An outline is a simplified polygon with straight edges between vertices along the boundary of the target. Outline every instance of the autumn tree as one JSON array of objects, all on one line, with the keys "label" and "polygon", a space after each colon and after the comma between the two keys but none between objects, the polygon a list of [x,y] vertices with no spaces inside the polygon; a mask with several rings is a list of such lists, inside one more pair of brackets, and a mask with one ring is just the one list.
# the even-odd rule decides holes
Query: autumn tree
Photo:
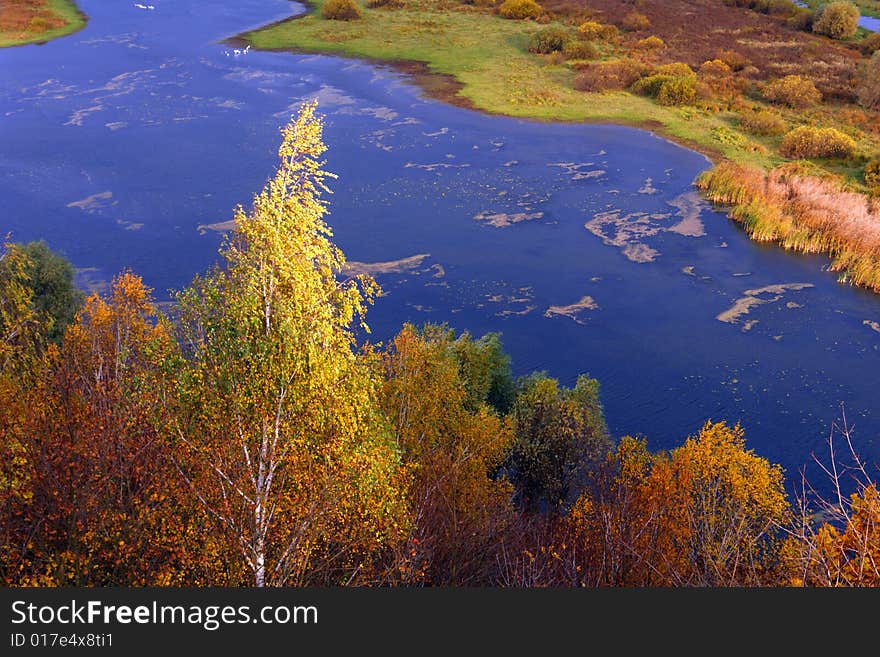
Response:
[{"label": "autumn tree", "polygon": [[254,200],[251,211],[236,209],[233,234],[220,251],[226,265],[198,278],[177,297],[176,329],[184,354],[172,367],[176,374],[167,394],[171,417],[169,428],[180,473],[214,519],[217,532],[244,563],[251,585],[347,584],[374,581],[376,556],[393,544],[406,526],[405,508],[398,483],[399,452],[376,404],[376,374],[356,357],[353,327],[377,288],[370,279],[339,280],[346,259],[331,241],[332,232],[325,222],[327,181],[332,176],[323,169],[322,122],[311,103],[282,132],[279,168]]},{"label": "autumn tree", "polygon": [[720,423],[707,423],[697,435],[669,453],[649,454],[643,441],[623,438],[609,472],[610,476],[575,503],[564,527],[563,541],[570,546],[561,558],[569,561],[568,584],[658,586],[750,586],[772,583],[778,575],[780,537],[790,513],[784,490],[782,470],[745,448],[743,429]]},{"label": "autumn tree", "polygon": [[493,389],[491,372],[497,372],[497,354],[479,364],[474,356],[487,349],[490,356],[496,351],[494,338],[480,346],[478,341],[456,339],[449,329],[428,325],[421,331],[407,324],[388,347],[383,359],[385,378],[382,404],[399,445],[410,481],[408,493],[414,523],[401,560],[403,583],[425,582],[440,585],[469,585],[490,583],[513,516],[512,487],[505,479],[495,476],[514,438],[509,424],[490,405]]},{"label": "autumn tree", "polygon": [[592,464],[603,458],[611,445],[599,397],[599,383],[587,376],[579,377],[573,389],[560,388],[558,381],[538,372],[520,380],[512,412],[516,437],[508,463],[511,479],[516,486],[518,499],[528,508],[537,509],[543,506],[552,509],[560,508],[572,501]]},{"label": "autumn tree", "polygon": [[35,306],[31,274],[33,264],[25,250],[20,245],[6,242],[0,251],[0,373],[10,373],[13,368],[21,369],[27,359],[36,356],[45,340],[47,318],[39,314]]},{"label": "autumn tree", "polygon": [[86,585],[191,583],[202,581],[196,574],[205,558],[199,514],[185,508],[186,500],[155,428],[162,418],[158,394],[159,363],[173,346],[164,330],[155,324],[150,292],[139,278],[127,272],[114,280],[108,301],[92,295],[67,331],[60,347],[52,345],[36,370],[32,387],[24,393],[28,409],[14,430],[29,474],[27,494],[10,507],[5,524],[15,530],[7,546],[10,562],[19,565],[13,581],[22,584]]},{"label": "autumn tree", "polygon": [[[847,586],[880,587],[880,486],[856,451],[851,427],[847,423],[844,413],[842,424],[834,425],[828,439],[829,458],[816,461],[827,478],[826,492],[820,492],[802,475],[801,493],[798,497],[797,510],[783,552],[786,564],[787,585],[833,587]],[[840,458],[841,450],[847,458]]]}]

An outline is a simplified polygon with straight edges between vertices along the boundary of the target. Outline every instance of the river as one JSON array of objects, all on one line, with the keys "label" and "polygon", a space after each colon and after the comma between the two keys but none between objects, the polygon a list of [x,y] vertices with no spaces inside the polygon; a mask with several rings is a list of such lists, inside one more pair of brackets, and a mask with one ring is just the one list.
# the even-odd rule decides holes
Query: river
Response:
[{"label": "river", "polygon": [[247,203],[273,169],[280,127],[304,100],[317,98],[327,118],[328,168],[338,174],[330,219],[338,242],[352,262],[385,263],[378,277],[386,292],[367,316],[376,340],[388,340],[403,322],[443,322],[477,334],[500,330],[518,374],[541,368],[570,385],[581,371],[600,379],[609,426],[615,435],[644,434],[653,448],[674,447],[709,418],[744,423],[749,447],[794,473],[819,452],[843,402],[863,455],[879,461],[877,390],[880,341],[880,303],[875,295],[837,283],[824,258],[789,253],[752,243],[737,226],[696,197],[690,182],[710,164],[705,157],[644,131],[614,126],[558,125],[492,117],[423,98],[404,76],[387,68],[333,57],[253,52],[237,54],[221,39],[291,14],[287,0],[242,0],[207,3],[191,0],[151,0],[154,10],[140,10],[131,2],[80,0],[89,25],[75,35],[42,45],[0,51],[0,230],[21,241],[41,238],[74,261],[81,285],[101,290],[125,266],[141,274],[161,299],[211,265],[235,203]]}]

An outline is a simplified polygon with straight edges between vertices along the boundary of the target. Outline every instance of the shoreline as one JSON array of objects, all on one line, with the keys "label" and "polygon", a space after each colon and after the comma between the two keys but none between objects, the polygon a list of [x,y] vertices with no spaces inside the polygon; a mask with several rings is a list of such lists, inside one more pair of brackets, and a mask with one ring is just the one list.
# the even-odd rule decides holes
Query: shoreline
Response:
[{"label": "shoreline", "polygon": [[[389,41],[377,45],[367,39],[374,36],[363,24],[335,24],[333,28],[344,32],[339,41],[327,41],[326,28],[323,20],[309,24],[310,33],[304,32],[304,46],[266,45],[265,40],[253,39],[254,35],[280,30],[291,23],[315,16],[321,4],[313,0],[293,0],[304,6],[305,11],[229,38],[224,43],[250,46],[260,51],[323,55],[348,59],[355,59],[396,71],[406,76],[427,98],[487,115],[544,123],[591,125],[613,125],[646,131],[655,137],[702,155],[707,161],[707,167],[696,174],[692,184],[706,200],[742,229],[754,241],[774,242],[781,248],[816,254],[814,247],[799,249],[782,239],[757,239],[737,215],[738,205],[711,193],[701,184],[712,172],[729,165],[743,167],[768,179],[787,164],[757,140],[751,142],[757,149],[726,145],[730,153],[706,143],[708,136],[727,123],[718,113],[687,116],[686,109],[654,106],[638,107],[646,99],[626,92],[613,97],[609,94],[576,92],[595,99],[593,105],[575,105],[570,96],[564,97],[550,111],[535,103],[525,106],[521,114],[518,107],[491,94],[494,90],[479,89],[480,78],[475,79],[474,70],[459,66],[455,73],[435,70],[434,64],[452,69],[447,52],[435,62],[363,54],[362,50],[383,50]],[[880,265],[870,251],[848,259],[861,269],[867,260],[872,272],[868,277],[840,264],[840,249],[820,250],[841,274],[837,281],[861,286],[880,294]],[[826,235],[803,224],[812,243],[825,242]],[[544,75],[537,83],[559,83],[557,72],[544,69]],[[468,88],[482,91],[477,100],[461,93]],[[655,115],[633,120],[625,115],[644,111]],[[350,38],[363,40],[353,46],[339,45]],[[393,30],[395,17],[383,17],[392,24],[383,26]],[[694,138],[681,135],[693,126]],[[500,107],[496,110],[486,109],[493,100]],[[406,46],[396,44],[391,50],[405,50]],[[840,177],[841,190],[847,185],[846,178]],[[354,30],[356,37],[345,35],[344,30]],[[458,74],[470,74],[470,80],[462,80]],[[858,192],[870,204],[870,194]],[[836,106],[828,103],[825,108],[833,112]],[[581,116],[590,111],[600,116]],[[280,40],[291,37],[282,33]],[[478,70],[476,76],[486,72]]]},{"label": "shoreline", "polygon": [[572,119],[519,115],[496,111],[477,105],[473,100],[459,93],[467,86],[453,74],[432,70],[430,62],[411,59],[394,59],[361,55],[338,50],[300,47],[260,47],[254,44],[249,35],[304,19],[313,15],[317,9],[313,0],[289,0],[305,7],[306,11],[224,39],[220,43],[234,47],[244,47],[249,45],[256,51],[306,55],[320,55],[364,62],[376,66],[389,68],[407,77],[426,97],[446,104],[486,115],[540,123],[554,123],[564,125],[609,125],[644,130],[656,137],[698,153],[706,158],[710,166],[729,160],[720,150],[694,140],[669,133],[661,121],[654,119],[631,121],[613,118],[584,118]]}]

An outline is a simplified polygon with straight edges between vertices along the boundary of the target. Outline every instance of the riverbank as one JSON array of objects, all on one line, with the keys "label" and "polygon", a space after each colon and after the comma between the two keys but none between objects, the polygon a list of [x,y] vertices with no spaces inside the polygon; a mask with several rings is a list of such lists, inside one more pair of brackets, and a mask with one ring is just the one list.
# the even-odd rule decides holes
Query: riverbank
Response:
[{"label": "riverbank", "polygon": [[[381,7],[363,10],[360,20],[330,21],[320,15],[325,0],[314,0],[308,13],[239,36],[256,49],[334,54],[390,64],[413,74],[416,82],[435,98],[489,113],[544,121],[612,123],[644,128],[710,156],[714,163],[729,162],[753,171],[770,172],[789,161],[779,152],[784,134],[802,125],[831,127],[850,137],[857,146],[843,157],[814,157],[808,166],[821,177],[834,179],[846,190],[867,195],[870,191],[862,173],[866,163],[880,152],[880,115],[857,106],[855,92],[863,59],[858,42],[838,42],[792,28],[785,19],[703,0],[685,5],[706,5],[708,15],[681,16],[656,0],[645,0],[638,9],[645,12],[646,25],[639,29],[624,28],[633,6],[619,0],[602,0],[589,16],[564,0],[549,0],[540,20],[504,20],[493,8],[437,0],[413,0],[399,8]],[[639,71],[635,79],[687,63],[685,82],[694,90],[692,99],[682,104],[662,104],[647,94],[632,93],[629,84],[592,94],[589,83],[634,62]],[[552,27],[567,32],[575,43],[587,41],[577,29],[588,19],[613,31],[612,37],[595,39],[576,56],[530,53],[530,39]],[[809,77],[823,101],[804,104],[771,103],[764,91],[769,82],[789,74]],[[756,126],[748,120],[761,110],[772,113],[774,127]],[[693,33],[680,36],[683,21],[692,26]],[[843,276],[849,280],[865,280],[865,276]]]},{"label": "riverbank", "polygon": [[0,48],[10,47],[45,42],[74,33],[85,27],[88,18],[78,8],[72,0],[5,0],[0,10]]},{"label": "riverbank", "polygon": [[649,129],[715,159],[726,158],[763,167],[773,163],[760,144],[739,144],[717,136],[727,128],[723,118],[691,108],[663,107],[646,98],[623,92],[589,94],[587,103],[584,94],[573,87],[578,71],[567,63],[527,52],[528,38],[543,26],[533,22],[503,20],[476,7],[426,0],[398,9],[366,10],[361,21],[328,21],[319,15],[325,0],[313,0],[308,13],[242,35],[238,38],[260,50],[331,54],[388,64],[411,75],[432,98],[484,112],[520,118],[559,122],[613,123]]}]

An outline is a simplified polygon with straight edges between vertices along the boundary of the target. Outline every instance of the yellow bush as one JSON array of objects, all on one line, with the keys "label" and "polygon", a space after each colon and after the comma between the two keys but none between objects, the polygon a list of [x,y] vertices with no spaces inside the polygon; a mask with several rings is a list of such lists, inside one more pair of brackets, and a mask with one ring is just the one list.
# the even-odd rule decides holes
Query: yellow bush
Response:
[{"label": "yellow bush", "polygon": [[764,97],[771,102],[785,105],[795,108],[802,108],[817,104],[822,100],[822,96],[810,79],[797,75],[789,75],[767,84],[763,90]]},{"label": "yellow bush", "polygon": [[853,156],[856,150],[856,142],[849,136],[833,128],[817,128],[809,126],[801,126],[789,132],[784,136],[780,145],[780,153],[786,158],[848,158]]},{"label": "yellow bush", "polygon": [[640,40],[635,45],[635,47],[640,50],[657,50],[665,48],[666,46],[665,42],[657,36],[652,35]]},{"label": "yellow bush", "polygon": [[663,75],[679,77],[692,77],[695,75],[693,70],[685,63],[679,61],[659,66],[653,71],[653,75]]},{"label": "yellow bush", "polygon": [[358,4],[353,0],[329,0],[323,5],[321,13],[324,18],[330,20],[342,20],[346,21],[360,19],[362,15],[362,11]]},{"label": "yellow bush", "polygon": [[783,117],[775,112],[767,110],[762,110],[757,112],[751,111],[745,113],[741,115],[740,126],[747,131],[753,134],[762,135],[778,135],[783,133],[787,130],[787,125]]},{"label": "yellow bush", "polygon": [[581,24],[578,29],[578,33],[580,37],[589,40],[602,40],[606,41],[615,38],[619,33],[615,26],[605,24],[590,20]]},{"label": "yellow bush", "polygon": [[531,18],[532,19],[539,17],[543,12],[543,8],[534,0],[505,0],[500,6],[498,11],[500,16],[507,19],[515,19],[519,20]]},{"label": "yellow bush", "polygon": [[565,57],[569,59],[589,60],[598,58],[600,54],[598,49],[593,43],[586,41],[570,40],[565,45],[562,51]]},{"label": "yellow bush", "polygon": [[848,39],[856,34],[860,13],[859,9],[853,3],[846,0],[838,0],[819,10],[816,14],[812,28],[815,33],[822,34],[837,39]]},{"label": "yellow bush", "polygon": [[716,77],[722,77],[730,75],[732,71],[731,67],[720,59],[715,59],[713,60],[708,60],[701,65],[698,72],[701,76]]}]

